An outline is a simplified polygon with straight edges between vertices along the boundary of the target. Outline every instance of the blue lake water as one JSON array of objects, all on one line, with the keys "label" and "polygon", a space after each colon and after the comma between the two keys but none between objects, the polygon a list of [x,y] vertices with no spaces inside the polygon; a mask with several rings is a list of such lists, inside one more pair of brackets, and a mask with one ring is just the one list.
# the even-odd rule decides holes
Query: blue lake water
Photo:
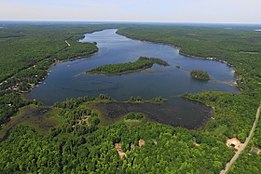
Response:
[{"label": "blue lake water", "polygon": [[[234,85],[235,80],[234,69],[221,62],[192,58],[180,55],[178,49],[168,45],[151,43],[135,40],[116,34],[117,29],[110,29],[88,34],[79,42],[97,42],[99,52],[88,58],[84,58],[73,61],[66,62],[58,64],[49,69],[50,75],[46,78],[42,84],[35,88],[28,94],[28,98],[38,100],[49,106],[55,102],[64,100],[67,98],[82,96],[96,96],[102,93],[108,94],[115,99],[121,101],[127,100],[131,96],[140,96],[146,99],[161,96],[168,99],[167,105],[175,107],[175,112],[181,119],[187,117],[187,120],[192,118],[191,113],[202,115],[199,104],[194,103],[183,100],[176,96],[186,93],[194,93],[206,90],[211,90],[238,93],[238,89]],[[149,69],[139,72],[119,76],[91,75],[83,75],[81,73],[102,65],[133,61],[141,56],[154,57],[162,59],[168,62],[171,66],[167,67],[156,65]],[[199,81],[191,78],[189,72],[196,69],[207,71],[211,75],[211,80],[207,82]],[[180,70],[175,66],[181,66]],[[161,113],[163,115],[168,113]]]}]

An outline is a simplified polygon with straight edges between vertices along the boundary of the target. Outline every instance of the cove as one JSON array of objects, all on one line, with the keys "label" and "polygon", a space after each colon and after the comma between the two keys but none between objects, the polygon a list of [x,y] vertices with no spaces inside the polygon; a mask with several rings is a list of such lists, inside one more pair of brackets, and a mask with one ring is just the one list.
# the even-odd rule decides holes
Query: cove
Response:
[{"label": "cove", "polygon": [[[110,95],[113,98],[120,101],[128,100],[132,96],[140,96],[145,99],[148,99],[159,96],[168,99],[165,109],[158,111],[158,115],[162,115],[162,118],[172,118],[166,122],[174,123],[181,122],[187,122],[191,121],[192,127],[196,127],[206,119],[206,109],[202,105],[180,99],[178,96],[185,93],[195,93],[206,90],[211,90],[237,93],[238,89],[234,85],[235,80],[234,69],[221,62],[187,57],[179,54],[179,49],[168,45],[151,43],[130,39],[116,33],[117,29],[110,29],[102,31],[86,34],[84,39],[79,42],[96,42],[99,49],[99,52],[88,58],[84,58],[72,61],[61,63],[54,66],[49,69],[50,74],[43,83],[35,88],[27,95],[29,99],[35,99],[47,105],[51,105],[58,101],[62,101],[68,98],[83,96],[96,96],[102,93]],[[159,58],[169,63],[169,67],[154,65],[150,68],[139,72],[128,74],[112,76],[98,75],[87,75],[82,73],[102,65],[123,63],[133,61],[141,56],[152,57]],[[212,79],[207,82],[199,81],[191,78],[189,72],[195,69],[207,71]],[[175,108],[175,112],[170,116],[169,107]],[[177,125],[184,125],[182,124],[174,124]],[[180,68],[175,67],[180,66]]]}]

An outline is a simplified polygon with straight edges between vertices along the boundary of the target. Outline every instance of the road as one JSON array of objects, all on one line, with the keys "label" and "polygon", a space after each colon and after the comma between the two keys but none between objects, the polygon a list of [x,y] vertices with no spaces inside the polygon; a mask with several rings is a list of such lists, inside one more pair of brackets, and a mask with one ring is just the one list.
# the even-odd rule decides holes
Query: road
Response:
[{"label": "road", "polygon": [[250,131],[248,136],[245,141],[240,148],[235,154],[231,160],[226,164],[225,169],[224,169],[219,173],[222,174],[226,174],[238,158],[242,152],[247,146],[249,142],[252,137],[258,122],[259,121],[260,113],[261,106],[259,106],[259,108],[257,110],[256,114],[256,118]]},{"label": "road", "polygon": [[66,40],[65,41],[65,42],[68,46],[69,48],[71,46],[69,42]]}]

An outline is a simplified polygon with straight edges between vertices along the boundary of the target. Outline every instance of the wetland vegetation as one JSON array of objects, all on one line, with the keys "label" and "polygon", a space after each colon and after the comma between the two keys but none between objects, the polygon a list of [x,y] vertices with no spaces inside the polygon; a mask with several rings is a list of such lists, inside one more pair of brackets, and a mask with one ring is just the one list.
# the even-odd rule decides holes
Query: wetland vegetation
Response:
[{"label": "wetland vegetation", "polygon": [[135,97],[131,96],[128,101],[130,103],[143,103],[145,102],[150,103],[161,104],[167,101],[168,100],[162,97],[157,97],[150,99],[146,100],[139,96]]},{"label": "wetland vegetation", "polygon": [[127,120],[140,120],[144,118],[144,115],[141,113],[137,113],[131,112],[129,113],[125,116]]},{"label": "wetland vegetation", "polygon": [[[54,117],[61,118],[60,126],[52,127],[46,134],[42,134],[32,127],[19,125],[11,130],[9,137],[0,143],[0,152],[8,155],[11,159],[4,155],[0,155],[0,165],[3,173],[10,173],[18,171],[37,171],[45,173],[59,172],[68,173],[75,172],[100,173],[104,172],[108,173],[129,172],[133,173],[142,172],[178,171],[180,170],[189,172],[206,171],[218,171],[223,162],[216,164],[215,160],[226,161],[233,152],[224,145],[218,142],[217,138],[195,131],[190,132],[186,129],[173,127],[152,122],[145,122],[140,125],[136,123],[131,127],[127,127],[132,123],[126,122],[116,122],[116,124],[99,125],[100,119],[104,118],[96,110],[92,108],[92,103],[108,102],[108,99],[79,97],[81,98],[66,101],[56,104],[58,111]],[[123,150],[127,155],[126,159],[119,158],[114,148],[115,143],[120,143]],[[147,143],[143,148],[136,148],[137,142],[142,139]],[[200,143],[201,149],[194,145],[193,136]],[[206,152],[211,159],[198,158]],[[144,164],[143,156],[149,161]],[[184,165],[184,158],[187,162]],[[175,162],[175,165],[169,161]],[[34,163],[30,157],[34,159]],[[12,141],[19,142],[18,144]],[[137,116],[136,114],[132,119]]]},{"label": "wetland vegetation", "polygon": [[[183,95],[187,99],[203,103],[214,108],[212,118],[207,123],[202,130],[191,130],[150,121],[146,121],[140,125],[129,127],[127,123],[118,121],[105,125],[100,124],[104,118],[104,114],[92,106],[110,103],[113,99],[106,95],[101,95],[96,98],[92,97],[82,97],[70,99],[57,103],[53,106],[42,106],[39,102],[26,100],[21,93],[29,90],[46,77],[48,68],[54,63],[83,55],[89,55],[98,50],[94,43],[84,44],[76,42],[84,33],[104,29],[112,26],[55,26],[31,26],[10,28],[6,27],[0,30],[0,66],[1,92],[0,101],[0,114],[1,124],[10,121],[6,124],[1,126],[1,136],[4,131],[8,134],[0,143],[0,165],[1,173],[143,173],[219,173],[226,163],[234,155],[234,150],[226,147],[225,143],[227,138],[236,137],[243,143],[255,118],[256,110],[260,106],[261,90],[260,33],[240,30],[224,30],[220,28],[168,26],[120,26],[118,33],[137,39],[174,45],[182,48],[179,53],[204,58],[214,57],[218,60],[227,62],[235,67],[238,78],[238,84],[241,90],[241,94],[235,94],[212,91]],[[260,121],[249,146],[233,167],[229,173],[259,173],[261,159],[260,155],[249,153],[252,147],[261,148],[261,126]],[[114,148],[115,143],[121,144],[122,149],[128,157],[121,160]],[[141,139],[146,142],[145,146],[139,148],[136,143]],[[132,101],[141,103],[144,99],[135,97]],[[68,47],[64,40],[75,46]],[[129,105],[136,103],[124,103]],[[150,110],[154,108],[149,105]]]},{"label": "wetland vegetation", "polygon": [[[43,80],[48,74],[48,68],[57,62],[69,60],[77,58],[80,56],[89,56],[93,53],[97,52],[98,48],[92,43],[81,43],[77,41],[82,37],[83,33],[96,31],[104,28],[104,26],[75,27],[71,26],[64,27],[60,26],[24,26],[5,28],[0,30],[0,62],[1,60],[0,69],[1,69],[0,74],[0,123],[2,124],[8,120],[10,116],[14,115],[18,110],[20,108],[33,102],[24,98],[21,94],[29,91]],[[65,39],[69,42],[70,46],[65,43]],[[15,36],[17,37],[10,37]]]}]

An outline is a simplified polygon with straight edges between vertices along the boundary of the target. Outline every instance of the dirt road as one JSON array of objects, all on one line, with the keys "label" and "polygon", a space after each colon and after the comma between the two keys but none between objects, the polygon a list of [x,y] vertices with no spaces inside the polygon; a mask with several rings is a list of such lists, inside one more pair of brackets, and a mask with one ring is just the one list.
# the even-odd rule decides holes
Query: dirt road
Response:
[{"label": "dirt road", "polygon": [[222,174],[226,174],[238,158],[242,151],[244,151],[244,150],[248,144],[253,135],[254,132],[258,122],[259,121],[260,113],[261,106],[259,106],[258,110],[257,108],[256,118],[251,129],[249,133],[249,135],[246,139],[244,143],[240,148],[235,154],[231,160],[226,164],[225,169],[224,169],[219,173]]},{"label": "dirt road", "polygon": [[69,42],[66,40],[65,41],[65,42],[69,48],[71,46]]}]

